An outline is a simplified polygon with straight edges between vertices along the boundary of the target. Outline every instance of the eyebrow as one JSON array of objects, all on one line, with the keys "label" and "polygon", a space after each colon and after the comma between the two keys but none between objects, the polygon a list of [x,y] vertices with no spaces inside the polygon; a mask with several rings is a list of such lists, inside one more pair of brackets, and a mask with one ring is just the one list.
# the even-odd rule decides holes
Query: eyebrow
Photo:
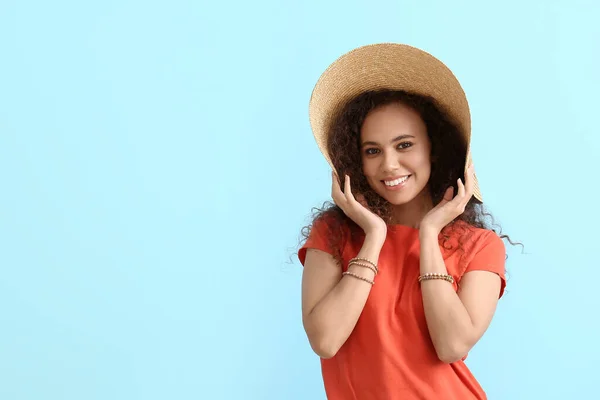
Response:
[{"label": "eyebrow", "polygon": [[[409,138],[416,138],[412,135],[404,134],[406,135],[401,135],[396,137],[389,142],[392,143]],[[361,144],[361,148],[362,147],[369,145],[373,145],[376,146],[380,145],[376,142],[372,141],[366,141]]]}]

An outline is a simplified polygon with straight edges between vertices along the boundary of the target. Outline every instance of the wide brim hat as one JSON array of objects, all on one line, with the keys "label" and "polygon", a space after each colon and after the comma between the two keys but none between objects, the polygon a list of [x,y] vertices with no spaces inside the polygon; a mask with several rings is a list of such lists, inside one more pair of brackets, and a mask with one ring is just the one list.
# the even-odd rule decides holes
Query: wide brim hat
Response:
[{"label": "wide brim hat", "polygon": [[[471,119],[469,106],[466,95],[457,78],[445,64],[430,54],[422,50],[405,44],[391,43],[382,43],[363,46],[350,51],[337,59],[322,74],[314,87],[309,104],[309,117],[312,130],[318,146],[329,164],[333,167],[327,148],[327,139],[333,123],[343,108],[357,96],[367,91],[382,90],[400,90],[432,98],[436,106],[455,124],[467,145],[465,172],[471,163]],[[478,201],[483,201],[476,176],[474,182],[474,196]]]}]

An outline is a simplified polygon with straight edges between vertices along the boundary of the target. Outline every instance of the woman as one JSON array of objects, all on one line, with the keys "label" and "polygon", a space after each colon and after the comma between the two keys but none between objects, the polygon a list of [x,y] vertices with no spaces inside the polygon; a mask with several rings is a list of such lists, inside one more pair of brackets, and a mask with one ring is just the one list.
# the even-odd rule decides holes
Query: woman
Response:
[{"label": "woman", "polygon": [[299,258],[303,265],[302,292],[303,323],[312,348],[319,355],[327,398],[334,400],[366,399],[485,399],[486,395],[463,361],[467,354],[488,328],[505,287],[505,248],[501,237],[487,227],[480,192],[470,156],[470,115],[467,100],[459,83],[447,67],[429,54],[409,46],[397,44],[379,44],[360,47],[341,57],[324,72],[313,91],[310,107],[311,126],[319,147],[332,167],[332,198],[336,204],[319,211],[305,233],[307,239],[299,251]]}]

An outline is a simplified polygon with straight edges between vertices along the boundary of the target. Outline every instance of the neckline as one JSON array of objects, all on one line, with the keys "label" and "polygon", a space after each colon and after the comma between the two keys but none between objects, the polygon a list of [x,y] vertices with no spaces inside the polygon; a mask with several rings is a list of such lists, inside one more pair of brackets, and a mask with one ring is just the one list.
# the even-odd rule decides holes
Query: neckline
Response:
[{"label": "neckline", "polygon": [[[408,225],[398,224],[387,224],[387,227],[389,231],[395,232],[399,232],[403,231],[408,232],[415,232],[419,233],[420,229]],[[459,227],[463,227],[472,228],[472,225],[464,221],[460,220],[453,222],[454,226],[453,228]]]},{"label": "neckline", "polygon": [[400,224],[388,224],[387,226],[390,231],[396,232],[401,231],[418,232],[419,230],[420,229],[411,226]]}]

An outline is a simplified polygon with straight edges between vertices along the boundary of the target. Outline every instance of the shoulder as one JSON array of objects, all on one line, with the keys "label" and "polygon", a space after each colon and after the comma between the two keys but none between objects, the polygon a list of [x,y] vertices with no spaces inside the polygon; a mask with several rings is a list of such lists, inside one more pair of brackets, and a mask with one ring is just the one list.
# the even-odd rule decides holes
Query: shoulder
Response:
[{"label": "shoulder", "polygon": [[334,210],[327,210],[315,218],[310,226],[310,230],[309,237],[315,235],[326,235],[343,233],[344,234],[349,231],[348,224],[340,214]]},{"label": "shoulder", "polygon": [[494,272],[504,277],[505,268],[506,252],[505,246],[501,237],[494,230],[468,226],[469,234],[462,245],[464,249],[464,258],[460,264],[460,274],[461,276],[470,271],[477,270],[486,270]]},{"label": "shoulder", "polygon": [[449,235],[451,240],[456,242],[463,248],[466,253],[475,253],[482,248],[488,246],[504,246],[503,242],[496,232],[490,229],[476,227],[464,221],[459,221],[454,224]]},{"label": "shoulder", "polygon": [[480,228],[469,226],[472,233],[469,239],[471,246],[470,253],[476,254],[480,252],[485,249],[493,248],[500,251],[504,252],[505,250],[504,243],[500,236],[494,231],[490,229]]},{"label": "shoulder", "polygon": [[504,263],[505,257],[505,249],[504,242],[496,232],[490,229],[476,227],[465,222],[460,221],[456,223],[447,234],[447,239],[444,245],[445,258],[454,259],[453,266],[454,271],[458,276],[462,276],[469,268],[472,268],[476,265],[485,265],[491,263],[495,264],[495,269],[499,270]]},{"label": "shoulder", "polygon": [[334,210],[327,210],[315,218],[305,234],[306,241],[299,250],[298,256],[303,265],[305,261],[306,255],[308,249],[312,249],[321,250],[334,256],[340,256],[351,235],[350,228],[345,220],[339,213]]}]

